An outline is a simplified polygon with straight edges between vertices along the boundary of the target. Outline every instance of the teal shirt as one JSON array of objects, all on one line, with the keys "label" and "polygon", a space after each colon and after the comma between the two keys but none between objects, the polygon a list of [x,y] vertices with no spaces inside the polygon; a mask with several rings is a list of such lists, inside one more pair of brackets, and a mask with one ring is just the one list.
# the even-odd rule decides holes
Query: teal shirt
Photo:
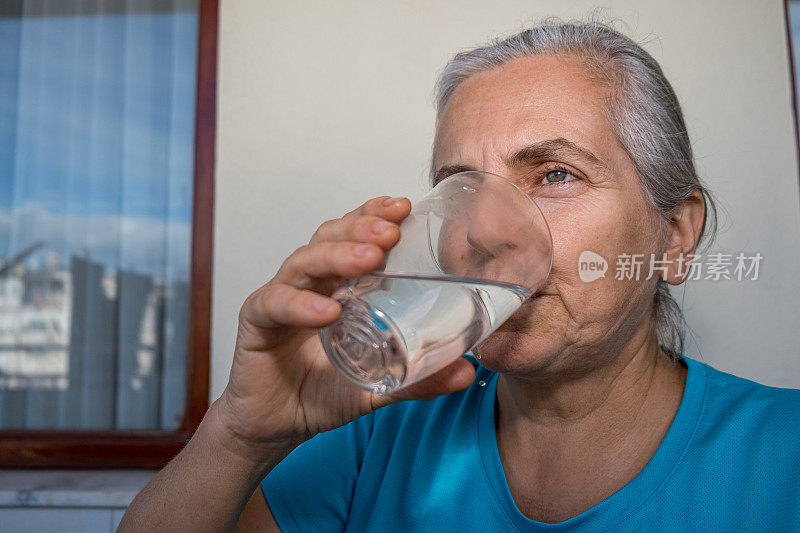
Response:
[{"label": "teal shirt", "polygon": [[284,532],[362,531],[433,531],[437,533],[452,531],[613,531],[618,532],[697,531],[800,531],[800,390],[771,388],[721,372],[684,356],[688,376],[680,406],[660,446],[642,471],[616,493],[573,518],[554,524],[530,520],[516,507],[506,480],[496,443],[494,411],[498,374],[478,366],[475,381],[468,389],[432,400],[397,403],[360,418],[343,427],[320,434],[297,448],[262,481],[262,489],[273,515]]}]

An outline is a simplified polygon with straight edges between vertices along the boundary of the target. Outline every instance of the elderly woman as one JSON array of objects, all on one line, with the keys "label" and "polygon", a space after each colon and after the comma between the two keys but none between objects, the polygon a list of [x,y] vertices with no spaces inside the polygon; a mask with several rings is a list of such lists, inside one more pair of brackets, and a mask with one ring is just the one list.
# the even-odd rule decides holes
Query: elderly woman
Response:
[{"label": "elderly woman", "polygon": [[[339,219],[324,223],[309,242],[286,259],[276,276],[250,296],[243,304],[230,382],[184,450],[135,499],[123,521],[122,530],[240,530],[329,531],[472,531],[595,531],[784,530],[800,527],[800,391],[769,388],[718,371],[682,355],[681,315],[666,286],[681,284],[687,275],[681,259],[697,249],[711,205],[695,170],[689,141],[677,98],[655,60],[632,41],[605,25],[549,22],[494,44],[457,55],[443,71],[438,87],[438,117],[433,159],[435,180],[465,169],[485,170],[507,177],[535,198],[549,222],[555,247],[550,278],[540,293],[478,347],[480,364],[464,357],[433,376],[387,398],[351,386],[327,363],[316,330],[336,320],[341,308],[329,296],[339,279],[370,273],[399,238],[398,224],[411,210],[407,199],[378,197]],[[661,260],[654,276],[606,277],[587,284],[578,278],[578,256],[587,249],[607,258],[636,253]]]}]

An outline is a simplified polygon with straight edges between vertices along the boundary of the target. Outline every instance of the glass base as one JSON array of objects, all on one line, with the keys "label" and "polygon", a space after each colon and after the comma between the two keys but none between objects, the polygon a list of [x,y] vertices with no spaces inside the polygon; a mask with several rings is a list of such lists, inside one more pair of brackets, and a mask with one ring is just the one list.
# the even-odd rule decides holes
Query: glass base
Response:
[{"label": "glass base", "polygon": [[337,321],[319,332],[321,341],[327,355],[333,366],[349,380],[355,384],[374,393],[385,395],[399,388],[405,380],[408,368],[406,356],[405,343],[398,329],[390,319],[378,309],[370,306],[361,300],[351,298],[338,300],[342,307],[342,313]]}]

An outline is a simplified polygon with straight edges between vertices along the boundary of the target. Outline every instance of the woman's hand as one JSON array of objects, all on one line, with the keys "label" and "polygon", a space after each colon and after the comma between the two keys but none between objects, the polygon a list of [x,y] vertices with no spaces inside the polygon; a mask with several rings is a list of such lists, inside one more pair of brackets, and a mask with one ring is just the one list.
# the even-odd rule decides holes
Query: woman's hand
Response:
[{"label": "woman's hand", "polygon": [[374,271],[382,262],[384,253],[395,245],[400,237],[398,223],[410,213],[410,202],[406,199],[382,197],[369,201],[340,219],[325,222],[318,229],[308,244],[298,249],[286,259],[273,279],[250,295],[241,307],[235,352],[229,383],[214,407],[217,423],[248,450],[264,449],[265,454],[274,453],[275,447],[290,450],[316,433],[340,426],[383,405],[402,399],[427,399],[464,388],[474,380],[474,370],[466,360],[459,360],[427,379],[385,398],[359,388],[344,379],[329,363],[319,340],[318,329],[336,321],[342,308],[330,296],[342,277],[358,277]]},{"label": "woman's hand", "polygon": [[295,447],[318,432],[337,427],[376,408],[401,399],[429,398],[467,387],[475,377],[472,365],[462,358],[436,374],[389,397],[380,397],[350,384],[328,363],[316,330],[337,320],[341,307],[329,297],[342,277],[358,277],[378,268],[385,252],[399,240],[398,223],[411,211],[408,200],[383,197],[368,202],[342,218],[322,224],[308,244],[300,248],[287,258],[273,279],[249,296],[241,308],[235,353],[229,382],[221,397],[213,404],[187,446],[134,498],[120,525],[120,531],[230,531],[244,515],[243,527],[279,530],[257,487],[263,476]]}]

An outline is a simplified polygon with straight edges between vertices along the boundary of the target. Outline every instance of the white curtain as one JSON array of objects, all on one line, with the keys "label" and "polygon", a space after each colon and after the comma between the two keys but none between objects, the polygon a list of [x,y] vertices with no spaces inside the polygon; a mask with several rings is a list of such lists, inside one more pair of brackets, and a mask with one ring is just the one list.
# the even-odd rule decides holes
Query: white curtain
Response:
[{"label": "white curtain", "polygon": [[178,425],[184,408],[190,254],[198,0],[66,0],[4,1],[0,13],[0,256],[5,258],[0,265],[0,428],[121,429],[172,429]]}]

